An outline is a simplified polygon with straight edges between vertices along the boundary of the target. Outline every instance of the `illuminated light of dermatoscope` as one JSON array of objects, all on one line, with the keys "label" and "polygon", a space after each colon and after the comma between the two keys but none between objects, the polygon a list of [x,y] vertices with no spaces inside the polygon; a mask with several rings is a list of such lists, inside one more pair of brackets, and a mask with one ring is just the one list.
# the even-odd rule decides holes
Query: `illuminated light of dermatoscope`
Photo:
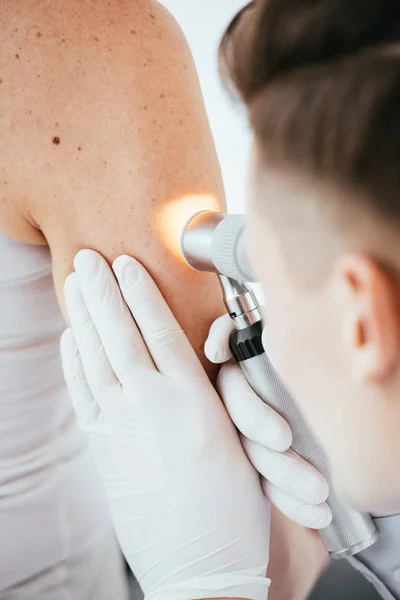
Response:
[{"label": "illuminated light of dermatoscope", "polygon": [[181,235],[183,228],[191,216],[201,211],[206,210],[220,211],[221,207],[217,198],[210,194],[199,195],[188,195],[170,201],[164,205],[158,219],[158,228],[161,236],[168,249],[175,255],[183,259],[181,255],[180,246]]}]

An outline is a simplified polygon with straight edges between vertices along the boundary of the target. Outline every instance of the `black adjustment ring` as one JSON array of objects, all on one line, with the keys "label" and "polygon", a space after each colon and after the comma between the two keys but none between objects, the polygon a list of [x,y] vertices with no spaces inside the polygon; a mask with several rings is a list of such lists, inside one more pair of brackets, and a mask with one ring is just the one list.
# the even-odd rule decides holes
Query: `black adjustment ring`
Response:
[{"label": "black adjustment ring", "polygon": [[263,329],[262,322],[260,321],[242,330],[235,331],[231,334],[229,346],[233,356],[237,362],[242,362],[263,354],[264,350],[262,343],[262,333]]}]

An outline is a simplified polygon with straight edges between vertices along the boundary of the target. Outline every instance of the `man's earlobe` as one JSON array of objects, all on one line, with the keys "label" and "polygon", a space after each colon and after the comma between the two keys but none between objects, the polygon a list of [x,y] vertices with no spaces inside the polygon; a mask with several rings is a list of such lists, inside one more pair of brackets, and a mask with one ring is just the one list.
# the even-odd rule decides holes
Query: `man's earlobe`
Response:
[{"label": "man's earlobe", "polygon": [[340,257],[336,263],[335,274],[335,286],[342,315],[343,339],[351,364],[355,379],[364,383],[380,383],[391,377],[398,366],[400,354],[400,328],[399,293],[396,281],[383,267],[368,257],[360,254],[348,254]]}]

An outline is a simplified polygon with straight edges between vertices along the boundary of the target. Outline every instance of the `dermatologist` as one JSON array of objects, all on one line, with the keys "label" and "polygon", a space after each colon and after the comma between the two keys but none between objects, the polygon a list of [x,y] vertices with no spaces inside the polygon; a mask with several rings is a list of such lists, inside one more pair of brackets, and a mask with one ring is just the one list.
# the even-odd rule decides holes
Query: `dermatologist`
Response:
[{"label": "dermatologist", "polygon": [[[255,139],[248,214],[248,256],[268,298],[268,346],[281,373],[327,452],[341,495],[352,507],[375,514],[381,540],[352,560],[386,600],[400,599],[398,516],[392,516],[400,507],[400,484],[394,468],[400,458],[398,438],[400,350],[398,232],[391,222],[398,219],[398,137],[390,135],[398,127],[397,84],[399,77],[399,53],[390,44],[398,35],[392,26],[399,17],[393,2],[370,2],[361,12],[344,2],[320,2],[317,12],[306,3],[256,1],[229,28],[222,46],[223,64],[248,109]],[[61,345],[65,376],[81,427],[87,435],[105,485],[118,538],[128,562],[148,599],[232,598],[265,599],[268,593],[270,499],[286,515],[307,527],[322,528],[330,522],[325,480],[290,451],[291,433],[286,423],[255,396],[236,366],[228,362],[220,371],[217,394],[167,305],[144,267],[131,257],[121,256],[111,266],[97,253],[83,249],[75,259],[75,271],[67,279],[64,292],[71,326],[63,335]],[[205,349],[216,362],[228,360],[227,341],[229,326],[224,319],[213,326]],[[287,37],[273,38],[279,24]],[[296,551],[306,553],[310,545],[305,541]],[[299,584],[298,599],[307,595]],[[289,18],[292,27],[281,26]]]}]

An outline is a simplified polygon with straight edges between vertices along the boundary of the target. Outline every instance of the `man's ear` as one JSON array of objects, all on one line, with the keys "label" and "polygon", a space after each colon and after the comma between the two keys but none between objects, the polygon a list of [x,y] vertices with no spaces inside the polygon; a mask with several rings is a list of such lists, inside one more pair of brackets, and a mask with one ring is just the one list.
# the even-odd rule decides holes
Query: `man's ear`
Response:
[{"label": "man's ear", "polygon": [[337,261],[335,267],[334,281],[338,300],[342,310],[342,324],[343,337],[352,365],[354,375],[357,380],[365,382],[381,382],[390,377],[397,367],[400,356],[400,329],[399,290],[397,280],[370,258],[360,254],[348,254],[340,257]]}]

